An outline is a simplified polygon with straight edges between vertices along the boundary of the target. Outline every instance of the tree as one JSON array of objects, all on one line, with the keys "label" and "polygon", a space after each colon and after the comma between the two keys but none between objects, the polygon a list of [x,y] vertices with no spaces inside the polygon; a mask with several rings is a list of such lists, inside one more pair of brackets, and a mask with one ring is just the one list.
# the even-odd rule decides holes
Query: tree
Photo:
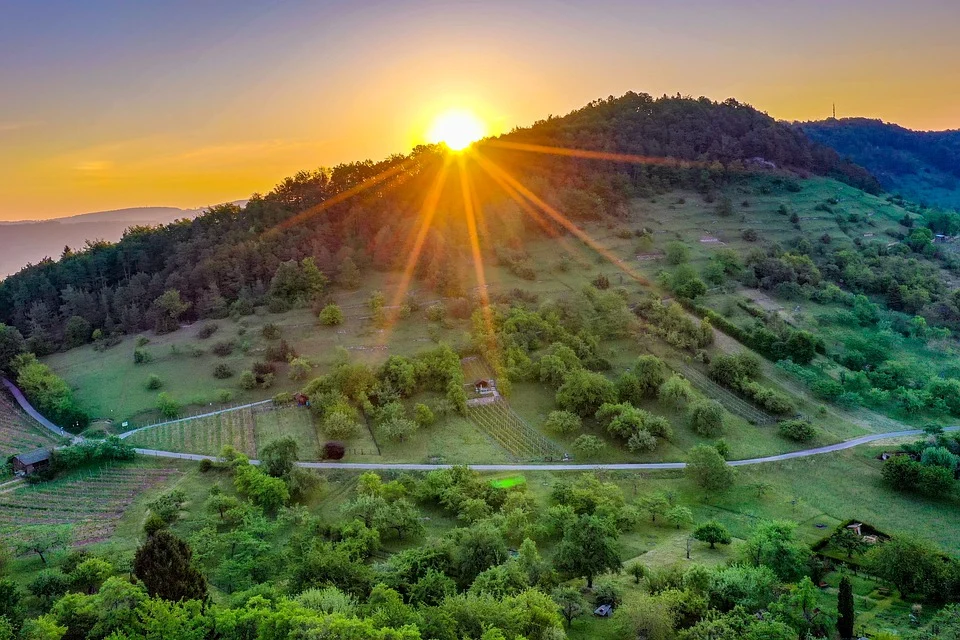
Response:
[{"label": "tree", "polygon": [[549,414],[543,426],[549,430],[560,434],[567,435],[575,433],[581,430],[582,426],[582,422],[579,416],[568,411],[555,410]]},{"label": "tree", "polygon": [[40,558],[43,564],[47,564],[45,554],[53,550],[65,547],[70,541],[70,531],[68,527],[33,526],[29,527],[21,527],[18,531],[18,535],[14,543],[15,553],[20,556],[29,553],[36,553]]},{"label": "tree", "polygon": [[402,442],[417,432],[418,426],[415,421],[402,417],[389,420],[380,425],[379,429],[387,439],[396,442]]},{"label": "tree", "polygon": [[356,289],[360,284],[360,272],[356,264],[352,258],[347,257],[341,262],[340,268],[339,281],[344,288],[351,289]]},{"label": "tree", "polygon": [[640,355],[631,370],[636,377],[644,395],[648,397],[652,397],[656,395],[659,388],[664,382],[666,378],[666,367],[660,359],[652,355]]},{"label": "tree", "polygon": [[329,414],[323,423],[323,431],[326,436],[333,439],[344,440],[351,439],[357,432],[360,426],[351,417],[340,411],[336,411]]},{"label": "tree", "polygon": [[693,513],[689,508],[678,505],[668,510],[664,516],[667,521],[678,529],[686,525],[689,525],[693,523]]},{"label": "tree", "polygon": [[672,608],[660,598],[644,594],[632,599],[627,603],[616,610],[613,619],[614,626],[619,634],[615,637],[648,640],[670,640],[674,638],[675,613]]},{"label": "tree", "polygon": [[583,515],[574,523],[567,527],[556,552],[556,567],[572,575],[586,578],[588,588],[592,588],[594,577],[607,571],[619,571],[622,565],[618,549],[616,528],[608,519],[592,515]]},{"label": "tree", "polygon": [[716,544],[729,544],[731,541],[731,537],[725,526],[714,520],[710,520],[696,527],[693,533],[693,538],[700,541],[709,543],[711,549],[714,549]]},{"label": "tree", "polygon": [[635,580],[635,584],[640,584],[641,579],[645,577],[648,573],[646,566],[639,562],[634,562],[627,570],[629,574],[633,576]]},{"label": "tree", "polygon": [[179,403],[175,400],[167,392],[160,392],[157,397],[157,409],[163,418],[173,419],[178,416],[181,408]]},{"label": "tree", "polygon": [[723,406],[718,402],[714,400],[703,400],[693,403],[690,407],[690,417],[691,425],[696,432],[701,435],[707,437],[714,437],[722,433],[724,428],[723,420],[724,412]]},{"label": "tree", "polygon": [[20,635],[21,640],[60,640],[66,635],[68,628],[59,624],[56,619],[52,614],[46,614],[37,618],[26,620],[21,628]]},{"label": "tree", "polygon": [[571,627],[573,619],[583,615],[586,608],[586,603],[579,589],[569,586],[562,586],[554,590],[551,596],[559,608],[561,614],[566,621],[566,625],[568,629]]},{"label": "tree", "polygon": [[300,381],[306,379],[310,374],[313,368],[313,364],[306,356],[293,357],[289,362],[289,366],[288,377],[294,381]]},{"label": "tree", "polygon": [[574,440],[571,446],[581,454],[587,457],[591,457],[602,451],[606,446],[603,440],[596,436],[586,434],[582,434]]},{"label": "tree", "polygon": [[795,539],[796,524],[784,521],[762,521],[753,531],[741,548],[741,552],[745,560],[752,565],[769,567],[781,580],[788,582],[795,581],[807,573],[811,554],[809,547]]},{"label": "tree", "polygon": [[260,450],[260,459],[264,469],[269,475],[278,478],[284,478],[292,471],[298,458],[298,444],[291,436],[285,436],[269,443]]},{"label": "tree", "polygon": [[182,300],[180,291],[176,289],[168,289],[160,296],[153,303],[156,315],[156,321],[155,330],[159,333],[166,333],[176,330],[179,326],[179,319],[190,307],[190,303],[186,302]]},{"label": "tree", "polygon": [[837,621],[836,626],[840,638],[844,640],[854,638],[855,616],[855,610],[853,594],[851,583],[847,576],[843,576],[839,584]]},{"label": "tree", "polygon": [[192,552],[188,544],[166,529],[161,529],[148,538],[136,551],[133,562],[133,572],[142,582],[151,596],[175,602],[183,600],[205,600],[207,596],[207,586],[205,578],[192,564]]},{"label": "tree", "polygon": [[556,393],[556,402],[563,409],[584,417],[595,414],[598,408],[605,403],[612,403],[616,401],[616,391],[613,383],[603,376],[599,374],[585,370],[573,370],[568,373],[563,383]]},{"label": "tree", "polygon": [[689,451],[685,472],[698,486],[710,491],[719,491],[729,488],[733,483],[735,476],[735,470],[726,464],[726,462],[715,448],[707,445],[698,445]]},{"label": "tree", "polygon": [[678,375],[674,374],[663,383],[659,390],[659,396],[660,400],[675,408],[682,408],[690,399],[693,395],[693,389],[689,382],[684,378]]},{"label": "tree", "polygon": [[434,413],[427,404],[417,403],[414,408],[414,420],[419,428],[426,428],[433,425],[436,421],[436,417]]},{"label": "tree", "polygon": [[114,567],[108,562],[102,559],[93,557],[95,558],[89,558],[80,563],[70,574],[69,579],[73,588],[78,589],[82,592],[93,595],[100,586],[114,571]]},{"label": "tree", "polygon": [[669,264],[675,266],[685,263],[689,261],[690,253],[689,247],[684,243],[677,241],[673,241],[668,244],[665,251],[666,259]]},{"label": "tree", "polygon": [[71,316],[64,325],[64,340],[66,348],[72,348],[80,346],[90,341],[92,328],[90,322],[81,316]]},{"label": "tree", "polygon": [[855,554],[863,553],[869,546],[857,532],[847,527],[839,527],[832,535],[830,539],[831,543],[836,547],[846,552],[848,559],[852,559]]},{"label": "tree", "polygon": [[20,331],[14,327],[0,323],[0,373],[10,376],[14,373],[11,366],[12,361],[18,356],[27,352],[27,346],[26,341]]},{"label": "tree", "polygon": [[651,517],[651,522],[656,522],[657,515],[662,515],[666,513],[670,507],[670,503],[665,495],[660,493],[643,497],[638,503],[639,508],[647,513]]},{"label": "tree", "polygon": [[866,554],[865,563],[869,571],[881,579],[891,583],[897,588],[903,598],[919,593],[923,594],[926,589],[938,583],[943,564],[942,558],[934,547],[920,539],[904,535],[900,535],[874,547]]},{"label": "tree", "polygon": [[771,610],[777,614],[795,630],[800,638],[808,638],[812,636],[822,637],[828,626],[825,612],[818,607],[819,597],[818,590],[808,576],[803,576],[790,592],[782,596],[777,602],[772,605]]}]

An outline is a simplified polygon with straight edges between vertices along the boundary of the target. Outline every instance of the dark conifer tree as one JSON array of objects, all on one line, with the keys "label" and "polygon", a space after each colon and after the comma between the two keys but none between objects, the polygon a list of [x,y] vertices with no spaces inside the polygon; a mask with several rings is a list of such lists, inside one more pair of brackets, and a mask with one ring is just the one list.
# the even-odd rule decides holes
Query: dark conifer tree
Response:
[{"label": "dark conifer tree", "polygon": [[847,639],[854,637],[854,632],[855,614],[852,587],[849,578],[845,576],[841,579],[839,586],[838,601],[838,615],[836,625],[840,638]]},{"label": "dark conifer tree", "polygon": [[133,564],[133,572],[144,584],[150,595],[174,602],[184,600],[205,600],[207,596],[207,585],[204,576],[191,564],[192,552],[188,544],[166,529],[161,529],[154,532],[136,552]]}]

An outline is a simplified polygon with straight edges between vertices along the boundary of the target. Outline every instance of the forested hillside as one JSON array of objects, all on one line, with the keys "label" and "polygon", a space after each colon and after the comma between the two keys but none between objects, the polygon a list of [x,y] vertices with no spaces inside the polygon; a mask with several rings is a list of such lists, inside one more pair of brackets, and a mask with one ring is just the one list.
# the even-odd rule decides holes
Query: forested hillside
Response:
[{"label": "forested hillside", "polygon": [[[41,354],[91,341],[95,329],[105,336],[148,329],[171,330],[183,321],[227,316],[231,307],[245,308],[269,300],[277,306],[292,302],[300,285],[273,281],[282,263],[289,263],[280,277],[298,279],[299,270],[319,271],[326,280],[349,280],[366,268],[390,269],[403,253],[399,242],[407,237],[443,155],[438,148],[420,147],[408,155],[302,172],[283,181],[270,194],[254,194],[247,206],[220,205],[194,220],[161,227],[131,227],[118,244],[98,243],[81,251],[25,269],[0,283],[0,321],[15,326],[28,338],[32,351]],[[717,189],[757,159],[797,172],[837,177],[873,192],[880,188],[866,172],[840,159],[835,152],[810,142],[803,135],[744,104],[677,97],[654,99],[644,94],[631,94],[595,102],[564,117],[554,117],[501,137],[500,141],[544,145],[674,159],[681,162],[628,165],[515,152],[487,145],[486,153],[517,177],[537,177],[541,195],[573,217],[589,218],[601,211],[616,211],[631,196],[657,193],[683,186],[706,192]],[[434,289],[453,286],[458,274],[445,273],[446,256],[467,240],[462,215],[439,216],[425,247],[419,275]],[[503,224],[491,225],[492,233],[517,240],[518,213],[501,188],[489,181],[476,187],[479,198]],[[452,214],[462,209],[460,189],[456,180],[444,187],[439,207]],[[367,179],[376,186],[343,199]]]},{"label": "forested hillside", "polygon": [[913,131],[894,124],[863,118],[837,119],[798,124],[800,129],[813,139],[834,149],[843,156],[871,171],[888,191],[898,193],[909,199],[926,205],[960,209],[960,131]]}]

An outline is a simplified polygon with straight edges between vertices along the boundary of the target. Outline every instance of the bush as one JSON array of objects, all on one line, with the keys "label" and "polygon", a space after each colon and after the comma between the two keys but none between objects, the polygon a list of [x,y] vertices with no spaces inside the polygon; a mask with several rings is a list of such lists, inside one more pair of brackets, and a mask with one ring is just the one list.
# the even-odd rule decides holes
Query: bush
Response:
[{"label": "bush", "polygon": [[289,392],[279,392],[273,396],[272,401],[274,405],[280,406],[292,403],[294,399],[293,394]]},{"label": "bush", "polygon": [[213,372],[213,376],[218,379],[226,379],[231,377],[234,375],[234,371],[227,364],[221,363],[215,366]]},{"label": "bush", "polygon": [[721,434],[724,428],[723,420],[724,414],[723,406],[718,402],[714,400],[704,400],[693,403],[690,408],[690,419],[692,428],[699,434],[706,437],[714,437]]},{"label": "bush", "polygon": [[246,370],[241,373],[238,381],[240,388],[247,390],[252,390],[256,388],[258,383],[256,377],[252,371]]},{"label": "bush", "polygon": [[138,365],[142,364],[146,364],[152,362],[153,358],[151,353],[145,349],[141,348],[136,348],[134,351],[134,363]]},{"label": "bush", "polygon": [[143,347],[151,341],[145,336],[138,336],[135,342],[136,347],[139,348]]},{"label": "bush", "polygon": [[326,436],[330,438],[341,440],[349,439],[355,435],[359,429],[359,425],[349,416],[341,412],[333,412],[323,421],[323,431]]},{"label": "bush", "polygon": [[800,419],[781,421],[778,426],[779,433],[784,437],[799,442],[806,442],[814,438],[816,434],[816,430],[809,421]]},{"label": "bush", "polygon": [[280,339],[278,342],[268,345],[266,352],[266,358],[272,362],[287,362],[291,359],[297,356],[296,352],[292,348],[285,339]]},{"label": "bush", "polygon": [[561,434],[572,434],[581,430],[582,424],[580,417],[573,413],[566,411],[557,410],[550,413],[544,423],[544,427],[551,431]]},{"label": "bush", "polygon": [[224,341],[216,343],[211,350],[216,356],[225,357],[231,355],[234,349],[235,344],[231,341]]},{"label": "bush", "polygon": [[684,243],[675,241],[668,244],[665,253],[668,264],[676,266],[685,263],[689,261],[690,251],[689,247]]},{"label": "bush", "polygon": [[340,307],[335,304],[327,304],[318,315],[318,320],[321,325],[328,326],[336,326],[341,325],[344,321],[344,315]]},{"label": "bush", "polygon": [[332,441],[324,443],[321,455],[322,459],[333,460],[341,460],[345,454],[345,446],[339,442]]},{"label": "bush", "polygon": [[270,340],[274,340],[279,338],[281,334],[280,329],[276,324],[272,323],[268,323],[263,327],[261,332],[264,338]]},{"label": "bush", "polygon": [[148,376],[145,386],[147,390],[156,390],[162,387],[162,381],[159,376],[155,374],[152,374]]},{"label": "bush", "polygon": [[201,327],[197,334],[199,339],[206,339],[210,337],[219,330],[219,326],[215,323],[207,323]]},{"label": "bush", "polygon": [[586,434],[582,434],[573,442],[572,447],[579,453],[585,456],[592,456],[597,454],[605,448],[605,442],[596,436]]},{"label": "bush", "polygon": [[436,418],[430,407],[422,403],[417,403],[414,408],[414,420],[420,428],[425,428],[434,424]]},{"label": "bush", "polygon": [[211,460],[207,458],[205,458],[200,461],[199,466],[199,472],[204,473],[209,472],[213,468],[213,464]]},{"label": "bush", "polygon": [[164,392],[157,395],[157,409],[164,418],[173,419],[178,416],[181,408],[179,403],[168,394]]}]

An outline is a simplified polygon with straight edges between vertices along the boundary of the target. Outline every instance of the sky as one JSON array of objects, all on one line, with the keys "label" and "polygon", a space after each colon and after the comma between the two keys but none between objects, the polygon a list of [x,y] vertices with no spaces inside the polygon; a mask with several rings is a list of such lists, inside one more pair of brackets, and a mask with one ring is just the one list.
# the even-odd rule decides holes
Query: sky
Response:
[{"label": "sky", "polygon": [[448,108],[474,110],[493,135],[577,108],[594,99],[631,91],[739,99],[783,120],[823,119],[836,102],[838,116],[876,117],[916,129],[960,129],[960,42],[956,37],[960,8],[958,0],[656,0],[565,2],[549,0],[479,1],[205,1],[0,0],[0,220],[36,219],[136,206],[198,207],[262,193],[298,170],[403,152],[424,140],[432,120]]}]

